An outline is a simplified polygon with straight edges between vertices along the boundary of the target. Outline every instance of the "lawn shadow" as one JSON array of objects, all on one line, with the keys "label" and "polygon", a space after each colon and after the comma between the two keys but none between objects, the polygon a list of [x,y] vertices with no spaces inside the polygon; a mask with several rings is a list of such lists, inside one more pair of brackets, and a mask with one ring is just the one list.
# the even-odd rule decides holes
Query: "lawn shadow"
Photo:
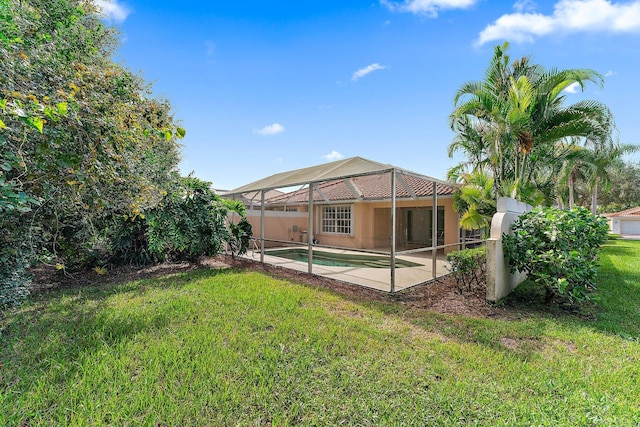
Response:
[{"label": "lawn shadow", "polygon": [[[508,296],[499,303],[514,313],[514,317],[525,316],[548,316],[566,327],[586,327],[595,331],[636,340],[640,339],[640,300],[638,296],[640,288],[640,271],[621,273],[610,265],[606,270],[600,269],[596,279],[597,287],[592,294],[592,300],[584,302],[580,305],[571,305],[557,299],[549,304],[545,303],[545,291],[544,286],[529,280],[522,283]],[[609,251],[612,256],[619,251]],[[617,248],[622,252],[626,252],[624,248]]]},{"label": "lawn shadow", "polygon": [[607,255],[612,256],[630,256],[636,253],[632,248],[625,246],[617,245],[614,243],[606,243],[601,247],[606,248]]},{"label": "lawn shadow", "polygon": [[[56,366],[64,366],[64,377],[59,381],[72,381],[82,369],[81,358],[104,347],[115,347],[141,332],[159,330],[167,327],[174,317],[166,310],[156,310],[153,300],[143,305],[140,310],[122,312],[118,307],[111,306],[110,298],[128,294],[132,298],[138,298],[155,289],[179,289],[193,282],[236,272],[232,269],[203,269],[189,271],[132,281],[64,288],[35,296],[21,307],[12,310],[0,319],[0,366],[15,368],[6,370],[0,377],[0,389],[5,392],[24,393],[31,387],[36,386],[39,376],[52,370]],[[30,366],[29,371],[20,371],[20,366]]]}]

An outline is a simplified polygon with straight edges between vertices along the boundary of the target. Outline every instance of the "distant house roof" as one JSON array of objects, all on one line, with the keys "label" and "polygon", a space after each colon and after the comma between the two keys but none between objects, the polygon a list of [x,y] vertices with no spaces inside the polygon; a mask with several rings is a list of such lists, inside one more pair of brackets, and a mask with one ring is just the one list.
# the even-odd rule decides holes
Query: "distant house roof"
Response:
[{"label": "distant house roof", "polygon": [[[396,187],[396,198],[415,198],[426,197],[432,194],[433,183],[436,183],[438,195],[451,195],[458,185],[396,167],[392,165],[379,163],[359,157],[350,158],[301,169],[278,173],[230,191],[226,194],[245,194],[249,192],[314,184],[314,201],[378,200],[391,198],[391,172],[395,171],[397,176]],[[300,203],[308,200],[308,189],[302,189],[269,198],[269,203]]]},{"label": "distant house roof", "polygon": [[608,213],[601,215],[608,218],[619,217],[625,217],[640,218],[640,206],[638,207],[632,208],[622,211],[614,213]]}]

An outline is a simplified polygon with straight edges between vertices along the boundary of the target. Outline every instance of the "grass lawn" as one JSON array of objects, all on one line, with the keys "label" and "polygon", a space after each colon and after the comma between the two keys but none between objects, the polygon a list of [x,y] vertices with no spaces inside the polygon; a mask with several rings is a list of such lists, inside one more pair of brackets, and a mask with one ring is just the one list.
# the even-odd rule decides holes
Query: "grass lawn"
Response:
[{"label": "grass lawn", "polygon": [[[144,281],[62,290],[36,297],[22,307],[7,312],[0,322],[0,425],[200,425],[457,425],[640,426],[640,241],[608,241],[603,255],[598,301],[581,316],[538,310],[533,306],[507,302],[505,318],[481,319],[410,310],[400,304],[358,301],[328,291],[273,278],[260,273],[238,270],[203,270]],[[515,300],[523,300],[530,290],[524,289]]]}]

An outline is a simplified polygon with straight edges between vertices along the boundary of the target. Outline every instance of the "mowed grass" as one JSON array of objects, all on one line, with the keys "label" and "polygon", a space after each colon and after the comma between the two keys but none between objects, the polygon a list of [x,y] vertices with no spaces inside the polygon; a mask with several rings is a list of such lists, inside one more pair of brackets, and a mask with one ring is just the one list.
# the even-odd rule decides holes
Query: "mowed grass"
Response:
[{"label": "mowed grass", "polygon": [[243,270],[203,270],[151,280],[58,291],[35,298],[22,307],[6,313],[0,324],[0,425],[182,425],[385,425],[459,425],[640,426],[640,242],[612,241],[605,245],[597,304],[588,309],[595,317],[523,310],[506,319],[480,319],[410,310],[400,304],[361,302],[327,291]]}]

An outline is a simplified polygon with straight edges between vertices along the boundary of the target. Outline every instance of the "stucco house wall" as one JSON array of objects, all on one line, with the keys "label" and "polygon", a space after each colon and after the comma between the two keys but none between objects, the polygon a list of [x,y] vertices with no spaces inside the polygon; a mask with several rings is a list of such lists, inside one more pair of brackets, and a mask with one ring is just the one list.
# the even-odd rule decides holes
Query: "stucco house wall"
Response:
[{"label": "stucco house wall", "polygon": [[[294,212],[272,211],[267,210],[264,217],[265,235],[265,239],[271,240],[288,241],[298,242],[302,241],[302,231],[306,231],[308,227],[308,217],[306,212]],[[261,235],[261,227],[260,210],[248,210],[247,217],[252,226],[252,235],[258,237]]]},{"label": "stucco house wall", "polygon": [[[277,210],[265,210],[264,224],[265,228],[265,239],[282,241],[303,242],[310,234],[323,245],[351,248],[370,249],[388,249],[391,244],[391,203],[386,200],[376,202],[360,202],[343,204],[352,208],[352,233],[348,235],[321,232],[320,219],[323,204],[314,204],[313,231],[309,234],[308,225],[307,205],[290,206],[296,212]],[[440,197],[438,201],[438,208],[444,208],[444,244],[454,244],[458,242],[459,235],[458,224],[458,215],[453,209],[453,201],[451,197]],[[407,208],[430,208],[433,200],[402,200],[396,202],[397,212]],[[248,218],[253,228],[253,236],[260,236],[260,210],[252,209],[248,210]],[[396,229],[397,241],[401,240],[403,230],[401,225]],[[451,247],[444,251],[449,252],[457,248]],[[430,228],[432,224],[424,224],[424,228]],[[397,217],[397,224],[403,222]]]},{"label": "stucco house wall", "polygon": [[609,214],[603,214],[609,220],[610,233],[618,234],[636,236],[640,236],[640,207],[636,207],[620,212]]}]

